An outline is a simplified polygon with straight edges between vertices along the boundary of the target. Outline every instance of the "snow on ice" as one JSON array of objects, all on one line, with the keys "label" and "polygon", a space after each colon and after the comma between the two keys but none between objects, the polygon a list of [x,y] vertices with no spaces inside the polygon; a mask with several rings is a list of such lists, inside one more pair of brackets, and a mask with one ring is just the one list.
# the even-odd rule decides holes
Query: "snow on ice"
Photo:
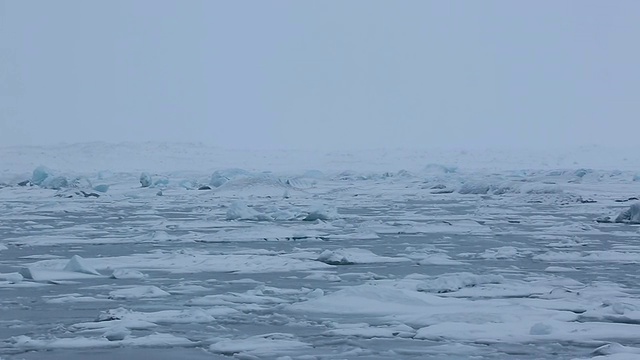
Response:
[{"label": "snow on ice", "polygon": [[187,358],[191,352],[210,357],[305,359],[339,358],[528,359],[634,359],[639,356],[640,306],[637,271],[640,263],[638,184],[640,157],[587,149],[561,154],[506,154],[492,152],[384,151],[341,153],[295,152],[235,152],[200,145],[94,144],[46,148],[0,148],[3,165],[0,190],[0,349],[3,359],[55,356],[74,359],[100,349],[149,355],[170,353]]}]

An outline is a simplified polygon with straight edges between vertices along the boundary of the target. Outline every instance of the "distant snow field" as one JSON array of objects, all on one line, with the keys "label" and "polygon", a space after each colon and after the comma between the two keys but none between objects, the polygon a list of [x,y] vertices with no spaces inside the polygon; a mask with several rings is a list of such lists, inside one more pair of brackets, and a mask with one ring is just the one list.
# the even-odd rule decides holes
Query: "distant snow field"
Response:
[{"label": "distant snow field", "polygon": [[293,359],[638,359],[640,350],[640,157],[595,147],[557,153],[409,150],[319,153],[223,150],[194,144],[110,144],[97,143],[51,147],[0,147],[0,358],[5,359],[80,359],[94,357]]}]

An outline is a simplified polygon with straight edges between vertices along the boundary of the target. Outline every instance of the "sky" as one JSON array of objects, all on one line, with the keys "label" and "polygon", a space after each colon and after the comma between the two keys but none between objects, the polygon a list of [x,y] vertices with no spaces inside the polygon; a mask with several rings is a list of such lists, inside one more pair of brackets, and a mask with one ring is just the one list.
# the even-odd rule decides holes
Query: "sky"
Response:
[{"label": "sky", "polygon": [[103,141],[113,142],[138,141],[200,142],[228,148],[322,149],[440,147],[544,148],[558,146],[638,144],[640,127],[640,0],[594,1],[471,1],[282,1],[18,1],[0,0],[0,145],[33,145]]}]

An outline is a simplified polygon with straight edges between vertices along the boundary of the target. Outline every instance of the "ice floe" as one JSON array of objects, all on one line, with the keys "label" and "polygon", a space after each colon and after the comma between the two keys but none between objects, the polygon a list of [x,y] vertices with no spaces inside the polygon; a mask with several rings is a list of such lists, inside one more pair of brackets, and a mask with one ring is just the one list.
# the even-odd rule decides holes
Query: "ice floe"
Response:
[{"label": "ice floe", "polygon": [[155,286],[151,285],[145,286],[137,286],[114,290],[109,293],[109,298],[114,299],[121,299],[144,298],[155,298],[159,297],[170,296],[169,293]]},{"label": "ice floe", "polygon": [[367,264],[385,262],[398,262],[409,261],[409,259],[398,257],[392,257],[380,256],[375,254],[369,250],[357,248],[343,248],[345,249],[327,250],[323,251],[318,257],[317,260],[331,265],[342,265]]},{"label": "ice floe", "polygon": [[311,348],[310,344],[300,341],[295,335],[284,333],[270,333],[249,337],[245,339],[222,339],[216,342],[209,347],[210,351],[230,356],[251,356],[260,358],[263,357],[271,357],[284,355],[302,351],[306,349]]},{"label": "ice floe", "polygon": [[616,217],[615,222],[620,223],[640,224],[640,203],[634,203],[626,210],[622,212]]}]

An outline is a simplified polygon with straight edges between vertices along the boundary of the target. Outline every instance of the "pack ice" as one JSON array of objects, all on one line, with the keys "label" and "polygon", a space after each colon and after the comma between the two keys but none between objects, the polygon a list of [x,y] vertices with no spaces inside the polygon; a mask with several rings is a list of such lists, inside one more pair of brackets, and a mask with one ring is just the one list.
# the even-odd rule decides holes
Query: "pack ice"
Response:
[{"label": "pack ice", "polygon": [[194,144],[96,144],[1,148],[0,201],[0,358],[4,359],[164,358],[323,359],[637,359],[640,355],[640,298],[638,274],[640,263],[640,210],[638,180],[640,154],[589,147],[565,152],[520,152],[417,150],[329,152],[234,151]]}]

